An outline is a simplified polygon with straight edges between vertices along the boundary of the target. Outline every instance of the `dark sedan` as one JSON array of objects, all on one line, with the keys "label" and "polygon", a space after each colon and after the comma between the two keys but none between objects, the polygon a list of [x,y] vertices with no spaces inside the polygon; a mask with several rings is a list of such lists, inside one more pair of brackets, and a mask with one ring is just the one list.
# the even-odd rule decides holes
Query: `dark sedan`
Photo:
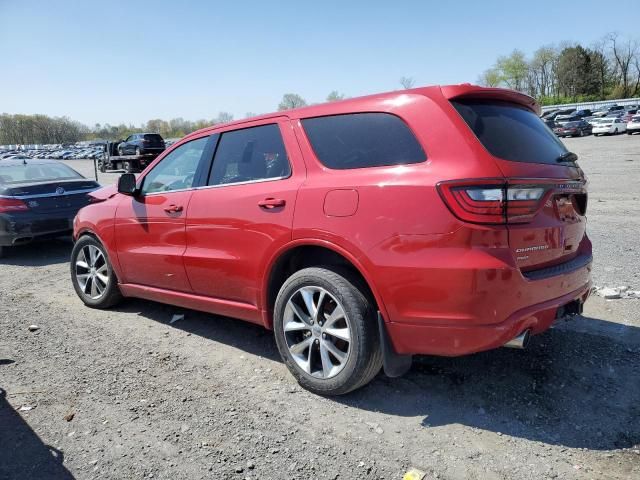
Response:
[{"label": "dark sedan", "polygon": [[101,187],[98,183],[87,179],[65,164],[52,160],[12,159],[2,159],[0,163],[0,256],[7,251],[7,247],[27,243],[39,238],[50,238],[67,234],[72,231],[74,218],[78,210],[89,203],[89,193]]},{"label": "dark sedan", "polygon": [[159,134],[147,133],[132,134],[125,140],[118,145],[117,149],[119,155],[133,155],[158,154],[164,151],[166,147],[164,140]]},{"label": "dark sedan", "polygon": [[577,121],[571,121],[564,124],[564,125],[554,129],[554,133],[560,137],[580,137],[592,134],[592,125],[587,122],[583,120]]}]

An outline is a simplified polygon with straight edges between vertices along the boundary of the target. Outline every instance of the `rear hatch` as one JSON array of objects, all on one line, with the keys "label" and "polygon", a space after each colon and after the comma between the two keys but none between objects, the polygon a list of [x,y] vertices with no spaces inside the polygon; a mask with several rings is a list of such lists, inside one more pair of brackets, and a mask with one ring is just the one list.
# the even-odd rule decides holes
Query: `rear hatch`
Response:
[{"label": "rear hatch", "polygon": [[[580,246],[585,235],[587,202],[586,181],[582,171],[574,161],[578,160],[531,109],[516,103],[490,99],[481,100],[465,98],[451,100],[452,104],[496,163],[504,175],[500,196],[503,215],[509,234],[509,244],[517,264],[523,272],[530,272],[570,261],[581,255]],[[590,256],[590,252],[584,251],[584,256]]]}]

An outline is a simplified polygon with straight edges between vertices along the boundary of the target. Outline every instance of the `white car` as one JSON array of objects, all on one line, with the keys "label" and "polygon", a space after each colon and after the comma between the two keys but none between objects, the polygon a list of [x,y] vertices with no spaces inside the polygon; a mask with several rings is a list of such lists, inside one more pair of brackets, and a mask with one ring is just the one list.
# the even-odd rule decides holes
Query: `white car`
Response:
[{"label": "white car", "polygon": [[640,115],[634,115],[628,123],[626,124],[626,128],[627,134],[632,135],[633,133],[640,132]]},{"label": "white car", "polygon": [[607,117],[600,120],[593,124],[593,128],[592,132],[595,136],[602,135],[616,134],[620,133],[625,132],[627,127],[626,123],[619,118],[615,118]]}]

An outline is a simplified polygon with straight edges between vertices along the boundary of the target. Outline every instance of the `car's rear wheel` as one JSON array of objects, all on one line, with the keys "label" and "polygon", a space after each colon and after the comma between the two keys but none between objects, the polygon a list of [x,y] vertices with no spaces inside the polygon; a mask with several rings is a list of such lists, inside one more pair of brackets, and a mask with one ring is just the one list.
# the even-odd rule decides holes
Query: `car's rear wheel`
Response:
[{"label": "car's rear wheel", "polygon": [[71,275],[74,288],[81,300],[87,305],[94,308],[108,308],[119,302],[122,298],[118,285],[118,281],[110,262],[105,248],[98,240],[91,236],[85,235],[80,238],[74,246],[71,256]]},{"label": "car's rear wheel", "polygon": [[347,393],[367,384],[380,371],[382,360],[374,306],[356,277],[349,271],[332,267],[312,267],[295,272],[282,286],[276,300],[274,312],[274,328],[277,345],[284,362],[303,388],[321,395],[338,395]]}]

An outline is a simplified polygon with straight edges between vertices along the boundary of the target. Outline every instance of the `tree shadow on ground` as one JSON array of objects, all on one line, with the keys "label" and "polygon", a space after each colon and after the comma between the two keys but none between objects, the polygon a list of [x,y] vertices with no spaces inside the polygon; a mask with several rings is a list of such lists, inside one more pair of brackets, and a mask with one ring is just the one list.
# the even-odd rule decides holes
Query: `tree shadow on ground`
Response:
[{"label": "tree shadow on ground", "polygon": [[7,248],[4,258],[0,258],[0,265],[8,265],[30,267],[38,267],[64,263],[68,263],[70,258],[73,245],[70,237],[61,237],[48,240],[41,240],[31,243]]},{"label": "tree shadow on ground", "polygon": [[64,467],[63,462],[64,457],[62,452],[45,444],[29,426],[19,413],[9,404],[6,398],[6,391],[0,388],[0,479],[32,479],[71,480],[75,477]]},{"label": "tree shadow on ground", "polygon": [[[592,318],[579,317],[532,339],[531,346],[526,350],[499,349],[463,357],[415,357],[412,369],[403,378],[391,379],[381,374],[367,387],[333,400],[352,407],[402,417],[421,417],[422,428],[436,428],[444,425],[457,424],[555,445],[603,450],[627,448],[640,443],[640,366],[638,362],[640,351],[640,328]],[[141,300],[129,300],[117,309],[124,312],[136,313],[167,325],[272,360],[281,361],[272,334],[261,327],[237,320],[200,313]],[[186,313],[185,318],[173,324],[168,323],[174,313]]]}]

